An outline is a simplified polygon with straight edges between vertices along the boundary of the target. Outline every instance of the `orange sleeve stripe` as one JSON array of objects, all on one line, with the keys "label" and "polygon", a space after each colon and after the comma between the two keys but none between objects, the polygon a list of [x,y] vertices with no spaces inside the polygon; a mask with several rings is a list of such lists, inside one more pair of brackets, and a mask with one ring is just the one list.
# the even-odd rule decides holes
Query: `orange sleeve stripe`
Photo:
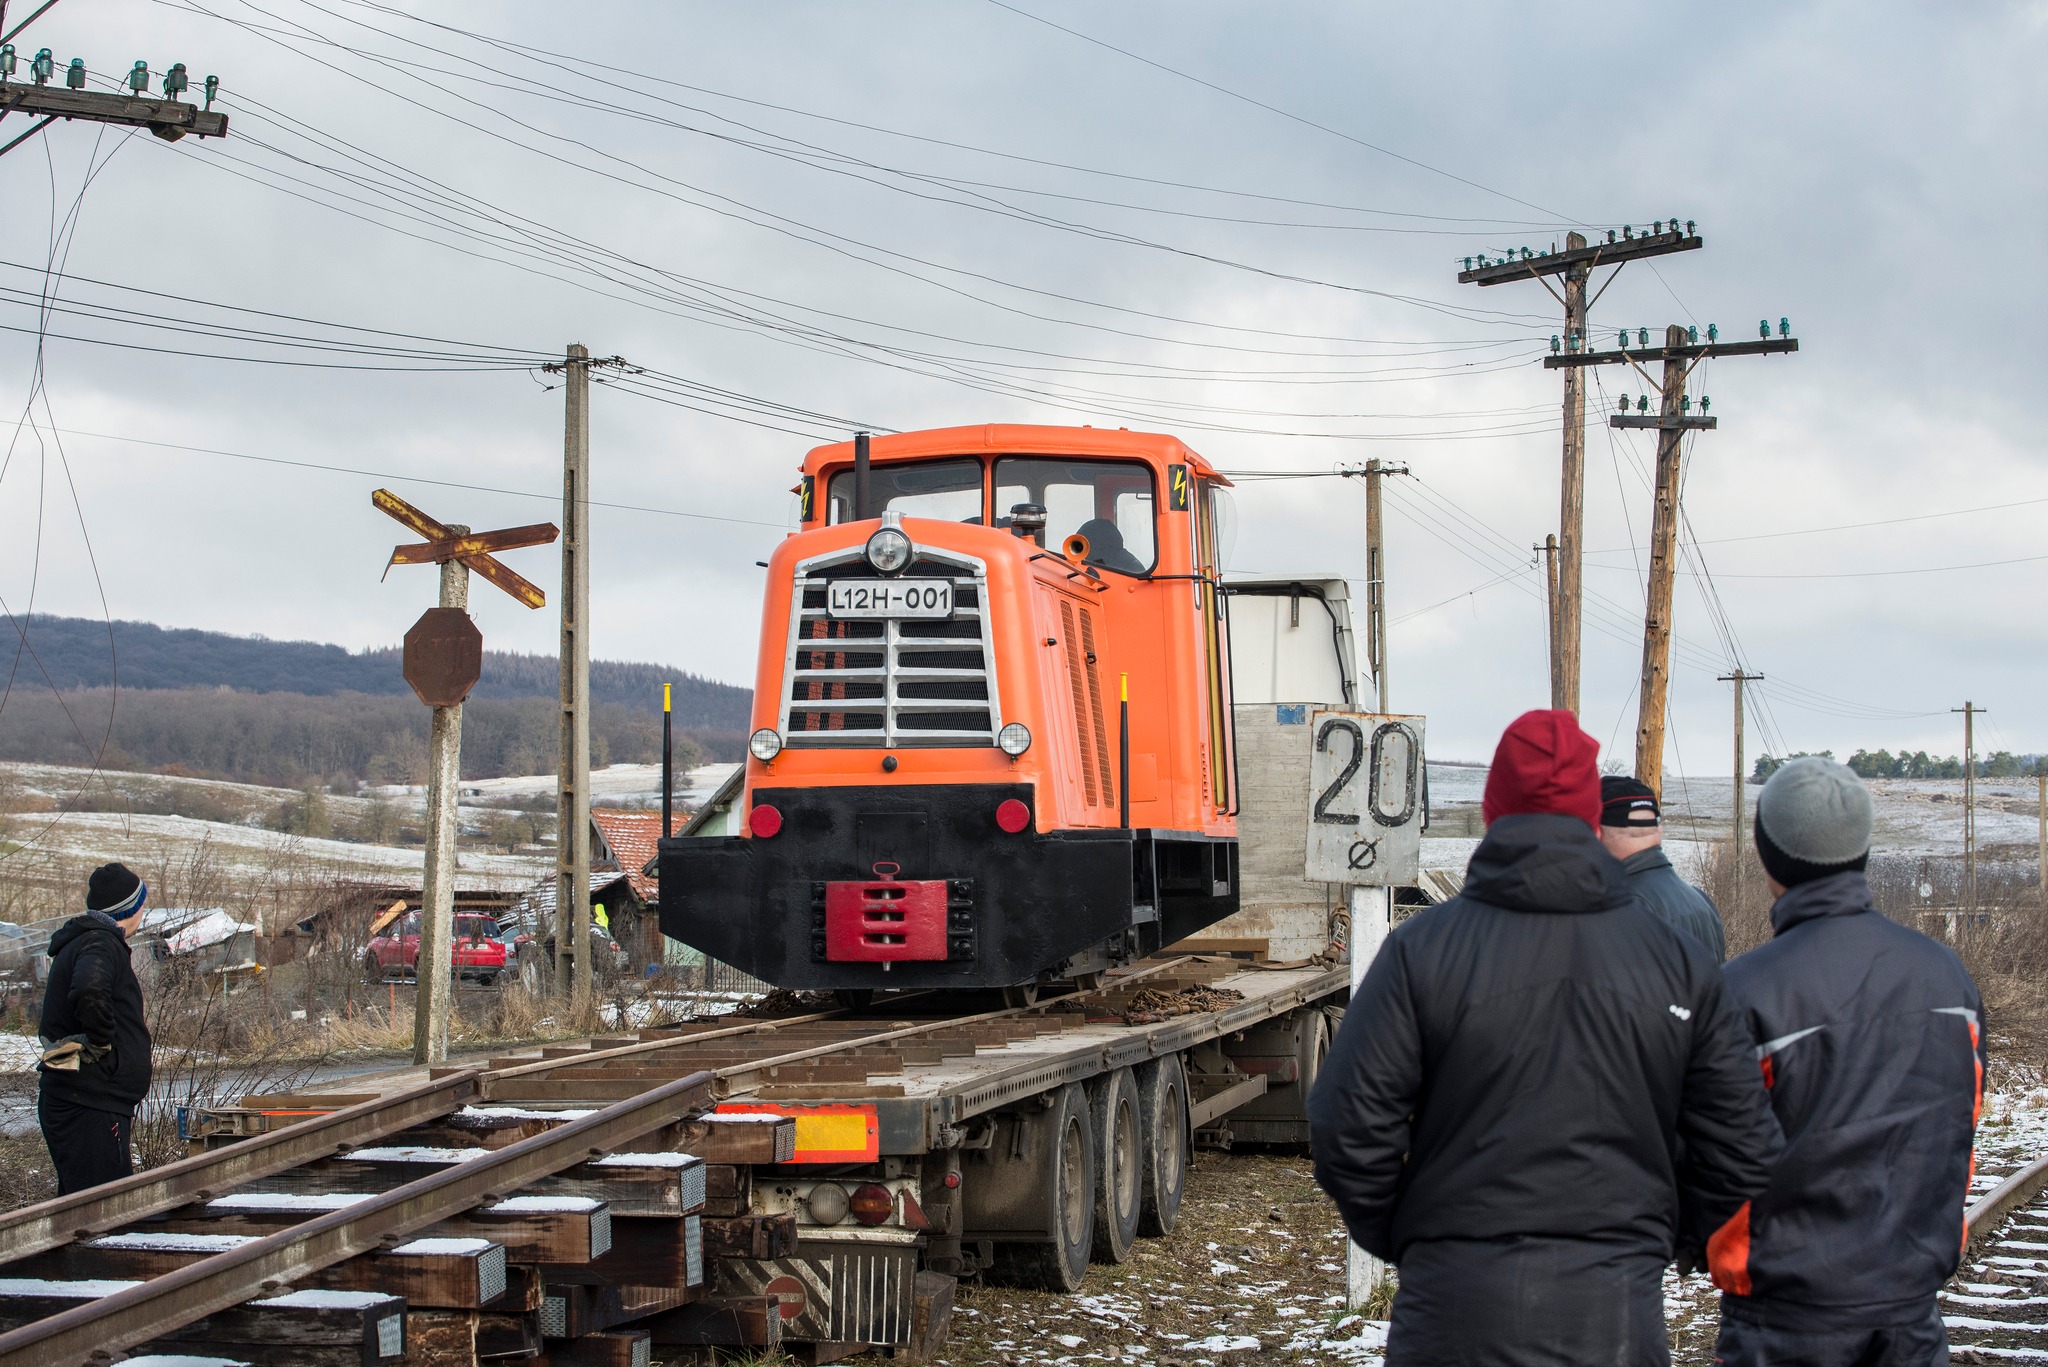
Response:
[{"label": "orange sleeve stripe", "polygon": [[1751,1279],[1749,1269],[1751,1204],[1745,1201],[1735,1214],[1709,1238],[1707,1248],[1709,1268],[1712,1280],[1719,1289],[1730,1295],[1745,1296],[1751,1294]]}]

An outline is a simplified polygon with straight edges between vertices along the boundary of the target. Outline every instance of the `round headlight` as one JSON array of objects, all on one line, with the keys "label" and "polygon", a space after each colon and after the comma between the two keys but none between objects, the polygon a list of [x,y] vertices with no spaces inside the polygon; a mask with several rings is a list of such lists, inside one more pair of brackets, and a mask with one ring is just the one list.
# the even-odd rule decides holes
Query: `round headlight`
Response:
[{"label": "round headlight", "polygon": [[997,738],[998,746],[1007,754],[1013,757],[1021,756],[1028,750],[1032,742],[1032,737],[1028,727],[1021,723],[1012,722],[1002,727]]},{"label": "round headlight", "polygon": [[807,1210],[812,1220],[819,1225],[835,1225],[845,1219],[850,1209],[850,1198],[844,1187],[836,1183],[824,1182],[812,1187],[806,1199]]},{"label": "round headlight", "polygon": [[912,547],[908,536],[898,529],[886,527],[874,533],[866,543],[865,554],[870,565],[879,572],[889,574],[900,571],[909,563]]},{"label": "round headlight", "polygon": [[779,755],[784,743],[778,732],[772,728],[763,728],[758,730],[750,737],[749,750],[754,757],[764,763],[770,762]]}]

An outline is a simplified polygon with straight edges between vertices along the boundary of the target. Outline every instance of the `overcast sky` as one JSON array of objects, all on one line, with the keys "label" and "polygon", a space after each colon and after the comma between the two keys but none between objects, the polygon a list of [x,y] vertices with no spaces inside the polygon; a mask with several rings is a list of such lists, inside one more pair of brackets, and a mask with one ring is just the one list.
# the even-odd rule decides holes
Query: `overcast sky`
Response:
[{"label": "overcast sky", "polygon": [[[1675,216],[1697,221],[1706,249],[1627,267],[1594,308],[1594,334],[1687,322],[1740,339],[1789,318],[1800,353],[1714,362],[1696,381],[1723,425],[1689,447],[1685,505],[1696,544],[1679,584],[1669,769],[1727,773],[1733,663],[1767,675],[1749,730],[1755,749],[1959,748],[1963,700],[1989,707],[1982,747],[2048,750],[2041,427],[2046,4],[1616,6],[1571,22],[1531,5],[920,3],[362,4],[362,0],[66,0],[15,41],[116,81],[136,59],[219,75],[230,137],[181,143],[63,124],[0,158],[0,387],[13,445],[0,484],[0,593],[13,609],[126,618],[362,646],[392,644],[434,594],[428,569],[379,570],[401,531],[368,504],[383,483],[444,519],[484,527],[558,518],[562,394],[530,366],[575,340],[652,372],[594,396],[594,497],[594,515],[594,650],[750,685],[764,557],[791,521],[793,473],[807,447],[863,423],[897,430],[1002,419],[1172,430],[1227,470],[1322,471],[1373,455],[1412,467],[1388,494],[1393,703],[1428,715],[1437,756],[1483,758],[1506,720],[1548,700],[1540,578],[1528,548],[1557,527],[1559,378],[1541,367],[1559,310],[1540,285],[1458,286],[1459,257]],[[1588,421],[1585,724],[1617,758],[1632,757],[1652,433],[1610,433],[1598,412]],[[1354,480],[1244,481],[1234,569],[1360,575],[1364,493]],[[492,646],[552,652],[558,624],[478,584],[472,608]],[[35,398],[37,298],[55,244],[64,268]],[[506,556],[554,595],[553,550]],[[734,420],[689,384],[761,400]],[[1639,376],[1608,369],[1595,395],[1642,392]],[[223,356],[402,368],[372,371],[230,361]],[[223,322],[292,337],[225,340]]]}]

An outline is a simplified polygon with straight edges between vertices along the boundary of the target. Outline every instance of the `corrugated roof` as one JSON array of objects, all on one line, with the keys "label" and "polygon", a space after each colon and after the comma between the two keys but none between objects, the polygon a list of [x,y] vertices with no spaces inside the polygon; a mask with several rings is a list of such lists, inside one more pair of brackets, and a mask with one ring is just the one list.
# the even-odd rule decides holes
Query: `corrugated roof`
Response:
[{"label": "corrugated roof", "polygon": [[625,873],[635,893],[644,901],[653,902],[658,884],[642,872],[658,853],[662,819],[660,812],[597,809],[591,812],[591,819],[616,865]]}]

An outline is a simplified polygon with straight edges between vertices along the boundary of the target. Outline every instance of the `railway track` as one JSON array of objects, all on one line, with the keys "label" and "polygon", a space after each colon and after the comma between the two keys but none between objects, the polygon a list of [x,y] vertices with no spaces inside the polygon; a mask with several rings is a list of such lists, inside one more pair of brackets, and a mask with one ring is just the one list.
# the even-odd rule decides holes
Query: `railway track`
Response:
[{"label": "railway track", "polygon": [[[491,1060],[487,1067],[451,1069],[389,1094],[267,1096],[199,1118],[201,1153],[117,1183],[0,1216],[0,1367],[43,1367],[163,1354],[283,1367],[378,1367],[546,1356],[551,1363],[644,1365],[652,1345],[777,1342],[775,1296],[718,1297],[714,1263],[724,1257],[770,1261],[797,1251],[796,1213],[761,1213],[744,1192],[754,1168],[786,1174],[797,1145],[798,1112],[851,1112],[870,1137],[928,1092],[933,1144],[961,1145],[975,1116],[1131,1059],[1181,1050],[1328,993],[1327,973],[1270,975],[1286,990],[1236,1009],[1130,1024],[1117,1015],[1147,985],[1171,992],[1204,986],[1232,970],[1178,959],[1146,962],[1067,998],[964,1015],[918,1015],[915,997],[889,1003],[889,1019],[834,1011],[732,1024],[704,1023]],[[1266,1076],[1245,1074],[1187,1103],[1199,1124],[1266,1090]],[[917,1204],[901,1183],[879,1190],[906,1215]],[[874,1229],[869,1236],[916,1242],[912,1230]],[[932,1083],[963,1073],[971,1085]]]},{"label": "railway track", "polygon": [[2048,1154],[2006,1171],[1993,1173],[1998,1183],[1973,1201],[1967,1212],[1968,1240],[1962,1269],[1941,1296],[1942,1312],[1947,1323],[1953,1360],[1959,1364],[2048,1360]]}]

